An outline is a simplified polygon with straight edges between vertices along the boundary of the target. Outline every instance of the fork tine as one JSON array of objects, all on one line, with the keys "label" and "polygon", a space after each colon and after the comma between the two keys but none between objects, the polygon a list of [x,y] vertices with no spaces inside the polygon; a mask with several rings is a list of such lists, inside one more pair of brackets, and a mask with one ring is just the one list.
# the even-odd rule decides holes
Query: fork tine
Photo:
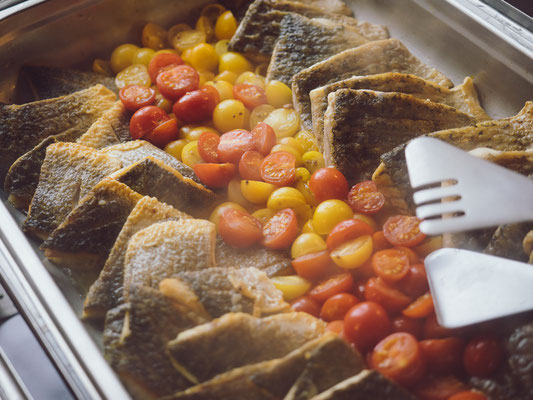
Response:
[{"label": "fork tine", "polygon": [[456,184],[452,186],[440,187],[421,190],[414,193],[413,198],[416,205],[421,204],[427,202],[441,199],[447,197],[456,196],[460,196],[460,192]]},{"label": "fork tine", "polygon": [[454,216],[454,217],[426,220],[422,221],[420,224],[420,230],[424,233],[428,235],[439,235],[443,233],[450,233],[463,231],[468,226],[469,220],[464,216]]},{"label": "fork tine", "polygon": [[465,207],[464,202],[460,200],[456,201],[450,202],[444,202],[433,204],[424,205],[417,207],[416,212],[417,217],[423,219],[450,213],[459,212],[465,212]]}]

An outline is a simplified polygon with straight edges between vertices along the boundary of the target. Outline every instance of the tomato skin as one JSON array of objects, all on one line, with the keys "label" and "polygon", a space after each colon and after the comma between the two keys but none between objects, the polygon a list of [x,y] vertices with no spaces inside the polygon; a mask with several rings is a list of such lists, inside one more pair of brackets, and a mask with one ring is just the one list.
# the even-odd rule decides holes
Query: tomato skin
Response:
[{"label": "tomato skin", "polygon": [[422,338],[423,323],[421,320],[409,318],[402,315],[399,315],[392,320],[392,328],[393,332],[406,332],[411,334],[417,338]]},{"label": "tomato skin", "polygon": [[210,118],[214,110],[220,99],[217,90],[209,85],[208,85],[196,90],[194,90],[186,93],[175,102],[172,110],[178,119],[186,123],[193,123],[202,121]]},{"label": "tomato skin", "polygon": [[427,279],[427,275],[424,264],[419,263],[410,266],[409,271],[405,277],[397,284],[400,290],[409,296],[414,297],[418,297],[426,293],[429,289],[429,284]]},{"label": "tomato skin", "polygon": [[279,186],[288,186],[293,183],[296,175],[295,165],[296,163],[296,159],[294,155],[288,152],[280,151],[268,155],[263,161],[261,168],[261,176],[264,181]]},{"label": "tomato skin", "polygon": [[195,69],[186,65],[179,65],[177,66],[159,73],[156,79],[157,86],[161,94],[166,98],[172,101],[176,101],[188,92],[196,90],[199,85],[199,74]]},{"label": "tomato skin", "polygon": [[446,400],[487,400],[487,398],[483,393],[475,391],[462,391],[453,395]]},{"label": "tomato skin", "polygon": [[179,134],[179,130],[177,121],[174,117],[168,120],[161,123],[157,126],[150,132],[144,136],[144,139],[161,148],[165,147],[168,143],[174,140],[178,139]]},{"label": "tomato skin", "polygon": [[308,280],[315,281],[324,277],[333,268],[332,263],[327,250],[326,250],[305,254],[296,258],[292,261],[292,265],[298,275]]},{"label": "tomato skin", "polygon": [[252,130],[251,132],[254,138],[255,150],[262,154],[263,156],[267,156],[276,143],[276,137],[275,132],[272,127],[264,122],[259,122]]},{"label": "tomato skin", "polygon": [[336,320],[328,323],[326,327],[326,331],[334,333],[340,336],[343,335],[344,327],[344,320]]},{"label": "tomato skin", "polygon": [[148,71],[152,82],[156,82],[158,76],[160,72],[170,69],[176,66],[184,64],[184,63],[180,56],[174,53],[161,53],[154,56],[151,60],[148,66]]},{"label": "tomato skin", "polygon": [[405,309],[402,312],[403,315],[412,318],[423,318],[428,316],[434,312],[434,306],[432,297],[430,293],[426,293],[418,298]]},{"label": "tomato skin", "polygon": [[304,295],[292,301],[291,304],[292,309],[295,311],[305,312],[319,319],[320,311],[320,304],[315,300],[309,297]]},{"label": "tomato skin", "polygon": [[272,249],[283,249],[289,247],[297,236],[299,232],[296,213],[290,207],[277,212],[274,216],[272,216],[264,227],[262,233],[263,237],[262,242],[263,246]]},{"label": "tomato skin", "polygon": [[127,110],[134,112],[143,107],[151,105],[155,101],[156,95],[155,91],[151,88],[143,86],[137,85],[129,85],[119,90],[119,97],[122,103]]},{"label": "tomato skin", "polygon": [[217,150],[220,138],[216,133],[206,131],[201,134],[198,140],[198,149],[199,153],[203,160],[207,163],[218,163],[219,161]]},{"label": "tomato skin", "polygon": [[421,220],[414,216],[397,215],[389,218],[387,220],[383,226],[384,235],[389,242],[396,246],[414,247],[422,242],[426,237],[426,235],[420,231],[419,226]]},{"label": "tomato skin", "polygon": [[262,228],[260,222],[248,213],[232,208],[227,208],[222,214],[220,218],[218,227],[220,236],[229,245],[236,248],[243,248],[251,246],[261,240],[262,234]]},{"label": "tomato skin", "polygon": [[463,362],[465,370],[469,375],[479,377],[489,377],[498,369],[504,356],[504,350],[500,341],[495,338],[487,336],[479,336],[470,340],[466,346],[463,357]]},{"label": "tomato skin", "polygon": [[370,225],[360,220],[355,219],[351,219],[342,221],[336,225],[328,235],[326,242],[327,247],[330,251],[334,249],[343,243],[356,238],[360,236],[367,235],[372,235],[373,229]]},{"label": "tomato skin", "polygon": [[234,98],[242,102],[248,109],[252,109],[261,105],[267,103],[267,98],[266,93],[264,89],[258,86],[249,84],[235,84],[233,87],[233,94]]},{"label": "tomato skin", "polygon": [[347,293],[340,293],[333,296],[326,300],[322,306],[320,313],[320,318],[328,322],[336,320],[342,320],[346,314],[355,304],[359,303],[359,300],[354,295]]},{"label": "tomato skin", "polygon": [[155,106],[146,106],[136,111],[131,117],[129,127],[131,137],[135,140],[142,138],[148,134],[156,127],[162,123],[170,119],[170,118],[165,111]]},{"label": "tomato skin", "polygon": [[353,291],[355,295],[358,299],[365,299],[365,293],[366,279],[362,279],[357,281],[354,283],[354,289]]},{"label": "tomato skin", "polygon": [[249,180],[260,181],[262,180],[261,173],[261,165],[264,159],[264,157],[258,152],[253,150],[249,150],[244,153],[239,161],[238,167],[239,169],[239,173],[242,179]]},{"label": "tomato skin", "polygon": [[448,337],[450,338],[436,339],[429,339],[420,341],[421,350],[427,363],[428,370],[439,374],[458,373],[462,371],[462,363],[463,351],[465,347],[465,341],[458,337]]},{"label": "tomato skin", "polygon": [[377,303],[365,301],[354,305],[346,314],[344,318],[344,334],[348,341],[354,343],[359,350],[362,351],[369,349],[390,333],[391,327],[389,318],[384,308]]},{"label": "tomato skin", "polygon": [[347,198],[348,203],[355,212],[366,214],[374,214],[381,210],[385,203],[385,197],[378,189],[376,185],[373,181],[364,181],[353,186],[348,193]]},{"label": "tomato skin", "polygon": [[225,162],[231,162],[237,164],[241,158],[243,154],[247,151],[253,150],[254,146],[254,142],[253,137],[249,131],[242,129],[235,129],[221,135],[217,150],[220,161]]},{"label": "tomato skin", "polygon": [[369,301],[373,301],[380,304],[388,311],[393,313],[401,310],[411,303],[411,299],[400,291],[386,284],[381,278],[377,277],[378,278],[369,278],[365,287],[365,298]]},{"label": "tomato skin", "polygon": [[235,174],[236,172],[235,164],[227,163],[220,164],[216,163],[199,163],[195,164],[193,168],[195,173],[202,182],[207,186],[215,188],[219,188],[227,186]]},{"label": "tomato skin", "polygon": [[320,283],[312,289],[309,293],[311,297],[318,301],[323,302],[334,295],[339,293],[352,291],[353,285],[353,279],[351,273],[342,273],[334,276]]},{"label": "tomato skin", "polygon": [[375,252],[372,258],[372,266],[375,274],[383,279],[387,283],[393,284],[403,279],[408,274],[410,267],[409,257],[402,252],[395,249],[387,249]]},{"label": "tomato skin", "polygon": [[387,249],[392,247],[392,244],[386,239],[383,231],[376,231],[372,236],[372,237],[374,244],[374,248],[377,250],[382,250]]},{"label": "tomato skin", "polygon": [[336,169],[328,167],[329,168],[321,168],[315,171],[312,175],[309,182],[309,187],[316,199],[318,203],[322,202],[329,199],[334,199],[345,200],[348,193],[348,182],[342,173]]},{"label": "tomato skin", "polygon": [[421,400],[447,400],[453,395],[466,389],[465,385],[455,377],[451,375],[440,375],[436,376],[429,376],[420,382],[413,390],[414,394]]}]

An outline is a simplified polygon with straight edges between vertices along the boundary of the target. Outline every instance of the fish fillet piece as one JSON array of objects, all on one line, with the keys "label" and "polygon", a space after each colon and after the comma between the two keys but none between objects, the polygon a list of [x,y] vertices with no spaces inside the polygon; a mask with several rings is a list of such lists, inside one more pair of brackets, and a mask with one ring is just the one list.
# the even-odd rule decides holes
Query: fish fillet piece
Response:
[{"label": "fish fillet piece", "polygon": [[328,95],[328,107],[325,115],[324,140],[324,156],[327,165],[334,165],[352,183],[368,180],[373,172],[379,164],[379,156],[412,138],[443,128],[459,127],[476,123],[472,117],[451,107],[438,103],[422,100],[410,95],[396,92],[382,92],[366,90],[340,89]]},{"label": "fish fillet piece", "polygon": [[81,198],[77,206],[71,211],[63,222],[55,229],[41,246],[46,257],[57,264],[67,266],[76,270],[93,270],[98,271],[104,263],[126,219],[142,196],[123,184],[110,178],[104,178],[85,196]]},{"label": "fish fillet piece", "polygon": [[[203,382],[234,368],[282,357],[306,343],[322,335],[325,331],[325,323],[308,314],[299,312],[290,312],[262,318],[258,318],[242,313],[229,313],[219,318],[183,332],[168,344],[168,351],[175,365],[194,383]],[[239,346],[233,345],[238,337]]]},{"label": "fish fillet piece", "polygon": [[101,179],[120,169],[122,165],[119,160],[102,154],[96,150],[76,143],[55,143],[47,147],[45,159],[42,166],[38,185],[30,205],[28,215],[23,225],[23,230],[44,240],[48,237],[51,232],[59,226],[76,205],[79,199],[84,197]]},{"label": "fish fillet piece", "polygon": [[313,127],[313,131],[317,139],[319,146],[322,150],[323,126],[323,119],[328,105],[327,96],[339,89],[362,89],[386,92],[398,92],[412,95],[418,98],[448,105],[474,117],[478,122],[490,119],[479,103],[478,96],[471,77],[466,77],[462,84],[451,89],[442,86],[411,74],[406,74],[394,72],[380,74],[354,77],[314,89],[310,93],[311,108]]},{"label": "fish fillet piece", "polygon": [[294,78],[292,83],[293,99],[296,109],[301,116],[303,127],[308,130],[312,131],[311,106],[309,94],[313,89],[356,76],[374,75],[389,72],[396,72],[414,75],[448,88],[453,87],[453,83],[437,70],[423,63],[409,51],[401,41],[392,38],[367,43],[353,49],[346,50],[299,72]]},{"label": "fish fillet piece", "polygon": [[131,113],[127,111],[121,101],[118,101],[98,119],[91,126],[76,142],[97,149],[102,149],[109,146],[116,145],[122,142],[126,142],[131,140],[129,129],[129,122]]},{"label": "fish fillet piece", "polygon": [[357,30],[346,25],[336,23],[326,19],[311,19],[295,14],[287,14],[281,21],[279,38],[274,48],[267,73],[267,80],[277,80],[290,85],[294,75],[306,68],[344,50],[358,46],[368,42]]},{"label": "fish fillet piece", "polygon": [[64,96],[20,105],[0,105],[0,180],[4,180],[9,168],[14,161],[48,137],[62,133],[70,129],[81,136],[89,127],[97,119],[108,109],[113,106],[116,99],[116,95],[101,85],[97,85],[90,88]]},{"label": "fish fillet piece", "polygon": [[91,286],[84,303],[82,318],[99,320],[104,318],[107,311],[123,303],[123,286],[124,276],[123,272],[125,255],[130,238],[141,230],[159,222],[192,218],[190,216],[152,197],[146,196],[138,201],[128,216],[117,237],[106,261],[97,279]]},{"label": "fish fillet piece", "polygon": [[[352,16],[353,14],[352,10],[348,7],[344,1],[340,0],[305,0],[298,3],[301,3],[318,8],[324,12],[335,14],[339,14],[348,16]],[[220,3],[232,11],[238,20],[240,20],[244,17],[245,13],[253,0],[221,0]]]}]

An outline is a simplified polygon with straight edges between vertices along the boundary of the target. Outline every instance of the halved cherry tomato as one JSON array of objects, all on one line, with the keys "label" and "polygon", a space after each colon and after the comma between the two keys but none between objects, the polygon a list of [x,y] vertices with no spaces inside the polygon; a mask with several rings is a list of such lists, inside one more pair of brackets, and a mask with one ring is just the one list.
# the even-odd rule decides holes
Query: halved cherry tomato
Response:
[{"label": "halved cherry tomato", "polygon": [[321,168],[313,173],[309,181],[309,187],[316,199],[319,203],[329,199],[334,199],[345,200],[348,193],[348,182],[342,173],[336,169],[331,167]]},{"label": "halved cherry tomato", "polygon": [[419,226],[421,220],[414,216],[399,215],[388,218],[383,227],[384,235],[389,242],[396,246],[412,247],[417,245],[425,239],[426,235],[420,231]]},{"label": "halved cherry tomato", "polygon": [[385,282],[393,284],[401,280],[408,274],[410,267],[409,259],[405,253],[396,249],[386,249],[375,252],[372,258],[372,263],[373,269],[377,276],[381,277]]},{"label": "halved cherry tomato", "polygon": [[276,143],[276,136],[274,131],[272,127],[264,122],[259,122],[252,130],[251,132],[254,138],[255,150],[262,154],[263,156],[267,156],[270,152],[270,151]]},{"label": "halved cherry tomato", "polygon": [[372,214],[376,213],[382,209],[385,203],[385,197],[378,189],[376,185],[373,181],[364,181],[353,186],[348,193],[347,198],[348,203],[355,212],[366,214]]},{"label": "halved cherry tomato", "polygon": [[421,400],[447,400],[453,395],[466,389],[465,385],[455,377],[451,375],[439,375],[435,376],[428,376],[417,385],[413,390],[414,394]]},{"label": "halved cherry tomato", "polygon": [[198,140],[198,150],[200,155],[205,162],[210,163],[215,163],[219,162],[217,150],[220,139],[219,135],[213,132],[206,131],[201,134]]},{"label": "halved cherry tomato", "polygon": [[423,264],[415,264],[411,265],[408,273],[398,284],[400,290],[409,296],[414,297],[420,296],[429,290],[429,285],[427,280],[427,276],[425,268]]},{"label": "halved cherry tomato", "polygon": [[160,72],[170,69],[176,66],[184,64],[184,63],[180,56],[174,53],[159,53],[152,58],[148,66],[148,71],[152,82],[156,82],[158,76]]},{"label": "halved cherry tomato", "polygon": [[344,318],[344,334],[347,340],[355,344],[360,351],[364,351],[372,347],[390,333],[391,327],[389,318],[384,308],[380,305],[376,303],[367,301],[356,304],[347,312]]},{"label": "halved cherry tomato", "polygon": [[195,173],[201,181],[201,182],[210,187],[218,188],[227,186],[235,174],[236,170],[235,165],[231,163],[225,163],[221,164],[215,163],[197,163],[193,167]]},{"label": "halved cherry tomato", "polygon": [[445,328],[439,325],[435,314],[431,314],[424,320],[423,335],[424,339],[434,339],[448,337],[453,336],[458,334],[457,330]]},{"label": "halved cherry tomato", "polygon": [[244,153],[239,161],[239,172],[242,179],[249,180],[260,181],[262,180],[261,173],[261,165],[264,159],[264,157],[258,152],[253,150],[249,150]]},{"label": "halved cherry tomato", "polygon": [[360,236],[367,235],[372,235],[373,229],[370,225],[366,223],[361,220],[355,219],[350,219],[342,221],[336,225],[328,235],[326,242],[327,247],[330,251],[334,249],[343,243],[356,238]]},{"label": "halved cherry tomato", "polygon": [[339,335],[343,334],[344,328],[344,321],[342,320],[334,320],[336,321],[332,321],[327,324],[326,329],[327,332],[331,332]]},{"label": "halved cherry tomato", "polygon": [[266,93],[264,89],[258,86],[249,84],[235,84],[233,87],[233,94],[234,98],[242,102],[248,109],[252,109],[261,105],[267,103],[267,98]]},{"label": "halved cherry tomato", "polygon": [[247,151],[254,149],[254,139],[252,135],[249,131],[242,129],[235,129],[221,135],[217,151],[220,161],[238,163],[243,154]]},{"label": "halved cherry tomato", "polygon": [[448,398],[447,400],[487,400],[487,398],[483,393],[475,391],[464,391],[457,393]]},{"label": "halved cherry tomato", "polygon": [[144,139],[161,148],[165,147],[168,143],[174,140],[178,139],[179,134],[179,130],[177,121],[174,117],[168,120],[163,122],[154,128],[151,132],[144,136]]},{"label": "halved cherry tomato", "polygon": [[295,311],[305,312],[318,318],[320,314],[320,305],[317,301],[313,299],[308,296],[301,296],[291,302],[291,308]]},{"label": "halved cherry tomato", "polygon": [[324,277],[332,268],[332,263],[327,250],[326,250],[305,254],[296,258],[292,261],[292,265],[297,274],[302,277],[314,281]]},{"label": "halved cherry tomato", "polygon": [[152,131],[152,130],[163,122],[168,121],[170,118],[164,110],[155,106],[147,106],[136,111],[131,117],[129,127],[131,137],[135,140],[142,138]]},{"label": "halved cherry tomato", "polygon": [[172,101],[176,101],[188,92],[198,89],[199,83],[199,73],[193,68],[186,65],[179,65],[170,69],[162,71],[158,74],[156,81],[157,86],[161,94],[166,98]]},{"label": "halved cherry tomato", "polygon": [[296,161],[294,154],[284,151],[279,151],[266,156],[261,166],[261,175],[264,181],[279,186],[287,186],[293,183],[296,175],[295,165]]},{"label": "halved cherry tomato", "polygon": [[289,247],[297,236],[299,232],[296,213],[290,207],[277,212],[274,216],[271,217],[263,229],[263,238],[262,243],[265,247],[273,249],[281,249]]},{"label": "halved cherry tomato", "polygon": [[419,381],[423,376],[425,372],[425,362],[418,342],[414,336],[408,333],[402,332],[397,332],[389,335],[379,342],[375,347],[372,353],[371,360],[371,366],[378,371],[387,377],[405,386],[411,386]]},{"label": "halved cherry tomato", "polygon": [[322,306],[320,313],[320,317],[327,322],[344,319],[345,314],[356,304],[360,302],[354,295],[347,293],[340,293],[333,296],[326,300]]},{"label": "halved cherry tomato", "polygon": [[213,112],[220,99],[218,92],[213,86],[207,85],[197,90],[193,90],[186,93],[175,102],[172,109],[176,117],[180,120],[186,123],[194,123],[211,118]]},{"label": "halved cherry tomato", "polygon": [[375,278],[369,278],[365,287],[365,294],[366,300],[375,302],[381,304],[388,312],[396,312],[401,310],[411,303],[411,299],[410,298],[398,290],[388,285],[379,277]]},{"label": "halved cherry tomato", "polygon": [[501,343],[497,338],[486,336],[479,336],[470,340],[466,346],[463,357],[463,361],[465,370],[469,375],[479,377],[489,377],[498,369],[504,356],[504,351]]},{"label": "halved cherry tomato", "polygon": [[326,300],[336,294],[344,292],[348,292],[352,290],[353,286],[353,279],[351,273],[341,273],[330,278],[320,283],[312,289],[309,293],[310,296],[316,300],[322,302]]},{"label": "halved cherry tomato", "polygon": [[377,231],[373,233],[372,237],[374,244],[374,248],[377,250],[381,250],[389,248],[393,247],[392,246],[392,244],[386,239],[383,231]]},{"label": "halved cherry tomato", "polygon": [[460,373],[462,369],[462,363],[463,353],[465,346],[465,342],[462,338],[456,337],[447,337],[449,338],[437,339],[420,340],[420,346],[425,359],[426,359],[427,365],[429,371],[441,374],[456,373]]},{"label": "halved cherry tomato", "polygon": [[411,334],[417,338],[422,338],[423,322],[422,320],[409,318],[402,315],[399,315],[392,320],[392,330],[395,332],[406,332]]},{"label": "halved cherry tomato", "polygon": [[405,309],[402,312],[403,315],[412,318],[423,318],[428,316],[434,312],[434,306],[432,297],[430,293],[427,293],[418,298]]},{"label": "halved cherry tomato", "polygon": [[239,248],[243,248],[251,246],[261,240],[262,234],[262,227],[259,221],[248,213],[232,208],[227,208],[222,214],[220,218],[218,227],[219,233],[223,240],[232,247]]},{"label": "halved cherry tomato", "polygon": [[155,100],[156,95],[155,90],[149,87],[138,85],[129,85],[119,90],[119,97],[121,101],[126,109],[131,111],[135,111],[143,107],[151,105]]},{"label": "halved cherry tomato", "polygon": [[409,261],[411,265],[420,263],[420,259],[416,252],[414,251],[410,248],[402,246],[395,246],[394,248],[399,251],[403,252],[409,259]]}]

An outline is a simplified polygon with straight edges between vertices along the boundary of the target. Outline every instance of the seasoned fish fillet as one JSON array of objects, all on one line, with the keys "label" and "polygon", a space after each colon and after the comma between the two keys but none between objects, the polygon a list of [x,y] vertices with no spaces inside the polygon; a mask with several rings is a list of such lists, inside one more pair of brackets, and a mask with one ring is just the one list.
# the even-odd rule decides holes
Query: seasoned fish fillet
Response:
[{"label": "seasoned fish fillet", "polygon": [[[302,1],[298,1],[304,4],[318,8],[324,12],[349,16],[353,15],[351,9],[341,0],[304,0]],[[253,0],[222,0],[219,2],[227,8],[233,11],[234,15],[239,19],[243,18],[245,12]]]},{"label": "seasoned fish fillet", "polygon": [[418,98],[448,105],[474,117],[478,122],[490,119],[479,103],[477,93],[472,78],[466,77],[462,84],[451,89],[444,87],[411,74],[390,72],[381,74],[354,77],[314,89],[310,93],[311,108],[313,127],[313,131],[317,139],[319,146],[322,150],[323,126],[323,118],[328,105],[327,96],[339,89],[363,89],[387,92],[397,92],[409,94]]},{"label": "seasoned fish fillet", "polygon": [[414,75],[448,88],[453,87],[453,83],[437,70],[424,64],[408,50],[402,42],[396,39],[387,39],[371,42],[335,55],[300,72],[295,76],[292,83],[293,97],[294,104],[302,119],[303,127],[308,130],[312,130],[311,109],[309,94],[313,89],[356,76],[361,76],[379,74],[387,72],[396,72]]},{"label": "seasoned fish fillet", "polygon": [[527,262],[532,263],[533,263],[533,231],[529,231],[523,239],[522,244],[524,252],[528,255],[529,261]]},{"label": "seasoned fish fillet", "polygon": [[116,145],[122,142],[126,142],[131,140],[129,129],[129,122],[131,113],[126,110],[121,101],[118,101],[97,120],[90,127],[76,142],[97,149],[102,149],[109,146]]},{"label": "seasoned fish fillet", "polygon": [[124,260],[129,240],[134,234],[143,229],[156,223],[172,220],[187,219],[192,217],[164,203],[159,202],[156,198],[145,196],[136,203],[135,206],[127,218],[113,246],[102,270],[97,280],[91,286],[84,303],[82,318],[93,319],[103,319],[108,310],[117,306],[123,302],[123,276]]},{"label": "seasoned fish fillet", "polygon": [[529,254],[526,254],[523,250],[522,242],[526,236],[533,228],[533,223],[523,222],[525,223],[520,223],[500,225],[493,234],[483,252],[492,255],[512,259],[524,262],[529,262]]},{"label": "seasoned fish fillet", "polygon": [[476,123],[472,117],[451,107],[438,103],[422,100],[410,95],[394,92],[380,92],[368,90],[340,89],[328,95],[328,108],[325,115],[324,140],[324,156],[327,165],[333,165],[344,174],[348,181],[353,183],[369,179],[372,173],[379,164],[379,156],[414,137],[444,128],[459,127]]},{"label": "seasoned fish fillet", "polygon": [[100,84],[90,88],[61,97],[33,102],[20,105],[0,105],[0,180],[4,180],[7,172],[12,163],[22,155],[30,150],[48,137],[70,130],[81,135],[89,128],[92,123],[114,104],[116,95]]},{"label": "seasoned fish fillet", "polygon": [[302,70],[310,66],[347,49],[359,46],[368,42],[356,29],[324,19],[311,19],[295,14],[287,14],[281,21],[279,38],[274,48],[267,73],[267,80],[278,80],[290,86],[293,76]]},{"label": "seasoned fish fillet", "polygon": [[[325,323],[305,313],[297,312],[290,312],[262,318],[257,318],[248,314],[238,313],[230,313],[212,321],[183,332],[168,344],[168,351],[175,365],[194,383],[200,383],[212,378],[217,375],[238,367],[282,357],[306,343],[322,335],[325,330]],[[237,337],[240,346],[233,346]]]},{"label": "seasoned fish fillet", "polygon": [[75,208],[71,211],[63,222],[55,229],[41,246],[44,251],[46,257],[57,264],[67,266],[73,269],[98,270],[102,267],[121,229],[129,215],[142,196],[123,184],[110,178],[104,178],[85,196],[81,199]]},{"label": "seasoned fish fillet", "polygon": [[30,206],[27,217],[23,225],[23,230],[45,240],[53,230],[57,228],[74,208],[80,199],[87,195],[92,188],[103,178],[120,169],[122,165],[120,161],[112,157],[107,156],[91,148],[75,143],[55,143],[47,147],[45,159],[42,166],[39,182]]}]

